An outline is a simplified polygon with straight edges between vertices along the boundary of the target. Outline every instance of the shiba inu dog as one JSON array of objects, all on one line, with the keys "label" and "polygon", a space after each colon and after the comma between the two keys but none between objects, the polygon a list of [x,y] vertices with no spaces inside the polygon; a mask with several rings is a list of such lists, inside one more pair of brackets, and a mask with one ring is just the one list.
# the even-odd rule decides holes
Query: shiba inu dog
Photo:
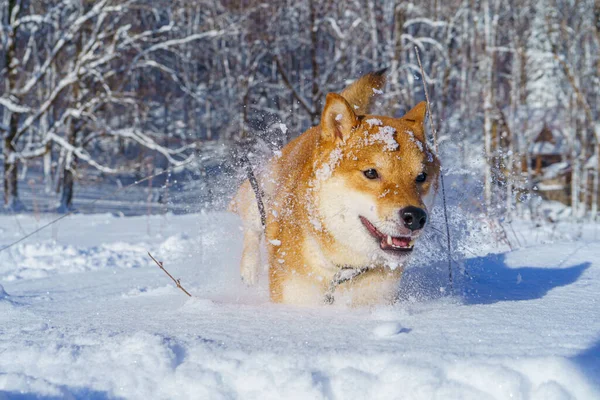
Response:
[{"label": "shiba inu dog", "polygon": [[249,285],[256,283],[261,269],[260,247],[263,236],[267,247],[271,301],[304,305],[331,302],[334,289],[336,301],[356,305],[368,305],[393,302],[404,265],[428,220],[426,199],[435,193],[440,167],[438,160],[426,144],[424,126],[426,105],[423,101],[400,118],[368,115],[374,95],[380,91],[385,81],[383,73],[370,73],[360,78],[339,94],[327,94],[320,125],[311,128],[284,147],[258,176],[266,211],[266,226],[263,232],[255,194],[247,179],[241,186],[229,207],[243,218],[244,240],[241,268],[242,279]]}]

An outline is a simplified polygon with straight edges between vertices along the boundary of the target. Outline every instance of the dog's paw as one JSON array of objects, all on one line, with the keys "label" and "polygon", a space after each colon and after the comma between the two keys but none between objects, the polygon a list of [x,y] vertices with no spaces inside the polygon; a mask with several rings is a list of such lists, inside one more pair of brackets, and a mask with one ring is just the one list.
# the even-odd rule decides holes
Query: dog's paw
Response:
[{"label": "dog's paw", "polygon": [[241,273],[241,279],[246,285],[251,286],[255,285],[258,281],[258,269],[256,268],[250,267],[250,268],[242,266],[240,273]]},{"label": "dog's paw", "polygon": [[251,286],[255,285],[258,281],[260,270],[260,259],[258,255],[254,254],[245,254],[242,260],[240,271],[242,281],[247,285]]}]

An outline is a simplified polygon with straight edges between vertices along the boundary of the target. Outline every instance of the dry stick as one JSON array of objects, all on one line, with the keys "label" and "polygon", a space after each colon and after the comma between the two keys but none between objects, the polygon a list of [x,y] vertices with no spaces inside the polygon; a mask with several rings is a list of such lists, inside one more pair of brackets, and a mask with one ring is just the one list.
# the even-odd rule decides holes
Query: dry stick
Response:
[{"label": "dry stick", "polygon": [[[440,177],[442,193],[443,207],[444,216],[446,228],[447,246],[448,272],[450,291],[453,292],[453,276],[452,269],[451,246],[450,232],[449,228],[445,187],[443,169]],[[432,115],[430,102],[427,87],[425,81],[425,73],[422,65],[418,48],[415,45],[415,50],[421,74],[426,101],[427,109],[429,115],[430,125],[432,129],[435,153],[438,154],[438,150],[437,131],[436,131]]]},{"label": "dry stick", "polygon": [[252,166],[246,154],[242,154],[241,160],[245,167],[249,182],[255,194],[257,202],[258,209],[260,214],[261,222],[264,231],[266,227],[266,213],[263,200],[263,194],[258,183],[255,175],[253,171]]},{"label": "dry stick", "polygon": [[192,296],[180,283],[180,279],[176,279],[164,268],[163,263],[164,262],[156,260],[148,251],[148,254],[150,257],[158,266],[161,269],[175,282],[176,286],[180,289],[187,295],[191,298]]},{"label": "dry stick", "polygon": [[[183,163],[160,172],[144,178],[129,185],[121,187],[114,191],[91,202],[90,205],[93,205],[97,202],[108,198],[123,190],[125,190],[131,187],[135,186],[148,180],[186,165],[197,160],[194,158]],[[78,211],[78,209],[73,209],[67,213],[53,220],[28,234],[13,242],[7,245],[0,249],[0,252],[4,251],[36,234],[41,231]]]}]

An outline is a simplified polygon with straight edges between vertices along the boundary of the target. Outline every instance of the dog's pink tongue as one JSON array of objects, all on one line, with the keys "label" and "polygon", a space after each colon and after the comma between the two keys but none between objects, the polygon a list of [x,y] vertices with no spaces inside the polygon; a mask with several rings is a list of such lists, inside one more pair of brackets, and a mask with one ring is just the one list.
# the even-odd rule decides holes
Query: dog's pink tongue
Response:
[{"label": "dog's pink tongue", "polygon": [[394,246],[401,247],[408,247],[410,242],[410,240],[409,239],[394,237],[392,237],[392,242]]},{"label": "dog's pink tongue", "polygon": [[393,237],[387,236],[383,238],[382,239],[381,243],[381,247],[382,249],[401,248],[406,249],[410,248],[410,238]]}]

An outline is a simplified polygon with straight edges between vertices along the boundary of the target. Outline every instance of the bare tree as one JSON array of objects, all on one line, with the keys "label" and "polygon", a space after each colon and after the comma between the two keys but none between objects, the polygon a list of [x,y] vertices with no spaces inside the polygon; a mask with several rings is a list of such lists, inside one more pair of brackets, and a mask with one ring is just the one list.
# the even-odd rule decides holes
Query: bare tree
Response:
[{"label": "bare tree", "polygon": [[[423,98],[421,78],[429,87],[443,152],[466,170],[474,163],[482,184],[481,200],[490,215],[534,212],[532,202],[540,176],[532,168],[530,148],[543,122],[548,122],[569,142],[568,169],[571,173],[571,208],[581,215],[598,213],[600,143],[598,130],[600,57],[599,1],[459,0],[424,2],[353,0],[342,3],[328,0],[222,1],[78,0],[8,0],[2,4],[0,109],[2,113],[4,203],[15,210],[21,207],[18,195],[19,168],[42,159],[47,184],[52,173],[61,192],[61,209],[70,208],[76,180],[90,168],[108,174],[137,173],[151,158],[155,168],[183,162],[194,152],[210,147],[197,144],[213,140],[228,148],[250,145],[260,139],[277,147],[318,122],[323,97],[366,72],[388,67],[389,84],[380,97],[380,112],[399,115]],[[426,75],[421,77],[413,48],[419,48]]]}]

